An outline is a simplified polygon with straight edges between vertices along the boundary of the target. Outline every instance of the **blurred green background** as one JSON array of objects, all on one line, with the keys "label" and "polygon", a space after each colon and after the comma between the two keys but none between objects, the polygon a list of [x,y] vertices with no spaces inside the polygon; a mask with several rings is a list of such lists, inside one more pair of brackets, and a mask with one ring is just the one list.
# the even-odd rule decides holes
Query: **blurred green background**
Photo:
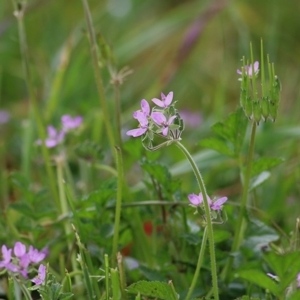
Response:
[{"label": "blurred green background", "polygon": [[[260,39],[264,40],[265,52],[270,54],[270,60],[275,62],[275,70],[282,83],[282,98],[276,123],[261,123],[258,130],[257,151],[258,155],[270,155],[285,158],[285,163],[274,171],[273,176],[260,192],[261,205],[280,221],[284,216],[291,216],[291,224],[298,213],[291,204],[299,203],[300,191],[299,147],[300,129],[299,123],[300,41],[299,37],[300,27],[299,16],[300,4],[298,0],[284,1],[280,0],[210,1],[148,0],[121,0],[101,1],[89,0],[98,39],[101,35],[111,47],[119,70],[128,65],[134,72],[125,81],[121,88],[122,121],[125,129],[132,128],[131,113],[139,107],[139,101],[144,98],[149,99],[160,96],[160,92],[174,91],[179,108],[195,112],[203,118],[202,125],[195,129],[188,128],[184,138],[198,151],[200,138],[211,134],[209,127],[216,121],[223,119],[239,105],[239,85],[236,69],[240,68],[242,55],[249,56],[249,42],[252,41],[255,55],[259,61]],[[59,0],[26,1],[28,7],[25,18],[32,73],[40,107],[46,123],[56,124],[63,113],[82,114],[87,121],[101,110],[96,89],[82,5],[81,1]],[[28,95],[24,79],[16,19],[13,15],[13,5],[11,1],[0,1],[0,109],[9,111],[15,122],[28,118],[29,112]],[[216,163],[210,167],[211,173],[207,175],[208,185],[212,189],[217,179],[231,185],[230,176],[237,177],[229,172],[230,162]],[[113,92],[108,71],[103,67],[103,76],[108,99],[113,101]],[[17,134],[9,147],[16,156],[20,145]],[[7,127],[5,134],[10,137],[15,130]],[[232,186],[229,196],[237,193]],[[281,206],[287,207],[283,216]],[[13,163],[13,169],[17,168],[17,163]],[[13,123],[18,130],[19,123]]]}]

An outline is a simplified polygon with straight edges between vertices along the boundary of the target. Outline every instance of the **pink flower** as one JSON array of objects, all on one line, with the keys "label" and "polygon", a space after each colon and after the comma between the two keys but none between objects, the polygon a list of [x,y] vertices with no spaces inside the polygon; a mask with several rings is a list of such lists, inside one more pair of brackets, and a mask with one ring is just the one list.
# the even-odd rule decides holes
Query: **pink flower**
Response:
[{"label": "pink flower", "polygon": [[46,276],[46,265],[45,267],[42,263],[39,267],[38,271],[38,275],[34,278],[31,281],[37,285],[40,285],[44,283]]},{"label": "pink flower", "polygon": [[[225,197],[222,197],[214,201],[213,202],[207,194],[207,200],[209,205],[211,209],[216,211],[221,210],[222,206],[227,200],[229,198]],[[203,202],[203,197],[202,193],[199,193],[199,195],[193,194],[189,194],[188,197],[191,204],[195,206],[200,206]]]},{"label": "pink flower", "polygon": [[143,112],[139,111],[138,111],[136,112],[135,113],[135,117],[139,122],[139,128],[130,130],[125,133],[129,136],[137,137],[143,135],[148,129],[149,122],[148,121],[147,117]]},{"label": "pink flower", "polygon": [[[248,67],[246,64],[245,68],[244,73],[245,71],[245,75],[250,77],[251,78],[253,76],[252,71],[252,65],[251,63]],[[255,61],[253,66],[254,68],[254,76],[256,76],[258,74],[259,70],[259,62],[257,61]],[[238,74],[243,75],[243,74],[242,70],[239,70],[238,68],[237,72]]]},{"label": "pink flower", "polygon": [[162,134],[165,136],[167,136],[169,129],[169,127],[173,122],[176,117],[177,116],[171,116],[168,121],[167,119],[163,113],[159,112],[153,112],[151,115],[152,118],[154,122],[158,125],[162,127]]},{"label": "pink flower", "polygon": [[[65,134],[64,130],[58,131],[51,125],[50,124],[47,128],[48,137],[46,138],[44,142],[47,148],[51,148],[55,147],[63,141]],[[42,141],[37,139],[36,144],[41,145],[42,143]]]},{"label": "pink flower", "polygon": [[167,108],[172,102],[173,98],[173,92],[171,91],[166,97],[162,92],[161,95],[161,100],[156,98],[153,98],[152,101],[153,102],[158,106],[163,108]]},{"label": "pink flower", "polygon": [[15,256],[19,258],[23,256],[24,256],[24,255],[26,252],[26,247],[23,243],[19,242],[16,242],[14,248],[14,252]]},{"label": "pink flower", "polygon": [[148,102],[144,99],[142,100],[141,101],[141,110],[136,111],[133,113],[133,117],[136,119],[138,119],[138,115],[141,113],[143,113],[145,117],[149,117],[150,115],[150,106]]},{"label": "pink flower", "polygon": [[62,125],[64,130],[67,131],[71,130],[72,129],[79,127],[82,122],[82,119],[84,119],[80,116],[73,117],[73,118],[69,115],[63,115],[61,118]]}]

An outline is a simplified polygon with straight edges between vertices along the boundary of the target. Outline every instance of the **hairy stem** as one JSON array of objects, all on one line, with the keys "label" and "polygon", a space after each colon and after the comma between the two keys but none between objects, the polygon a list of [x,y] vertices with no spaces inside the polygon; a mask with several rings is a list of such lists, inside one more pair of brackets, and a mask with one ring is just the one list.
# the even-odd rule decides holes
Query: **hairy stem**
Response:
[{"label": "hairy stem", "polygon": [[[218,287],[217,276],[217,272],[215,252],[214,244],[213,227],[210,211],[210,206],[209,206],[207,194],[202,176],[196,164],[191,155],[185,147],[179,141],[175,141],[177,146],[185,155],[189,161],[191,165],[197,180],[199,188],[203,196],[203,200],[204,206],[207,225],[208,236],[209,242],[209,247],[211,264],[212,286],[214,298],[215,300],[219,300]],[[200,250],[199,256],[202,254]]]},{"label": "hairy stem", "polygon": [[187,295],[185,299],[185,300],[189,300],[194,290],[198,280],[200,273],[200,271],[202,264],[204,256],[204,254],[207,238],[207,228],[206,226],[204,230],[202,242],[198,259],[196,268],[193,279],[191,284]]}]

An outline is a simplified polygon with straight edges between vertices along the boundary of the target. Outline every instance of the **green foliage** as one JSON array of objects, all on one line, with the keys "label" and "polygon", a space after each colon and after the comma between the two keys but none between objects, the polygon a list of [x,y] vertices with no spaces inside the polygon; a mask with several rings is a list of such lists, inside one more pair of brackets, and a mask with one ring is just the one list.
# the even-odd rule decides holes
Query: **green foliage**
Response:
[{"label": "green foliage", "polygon": [[230,114],[227,119],[223,122],[218,122],[212,126],[212,130],[218,135],[218,138],[212,138],[201,140],[200,144],[201,146],[213,149],[221,153],[231,157],[237,157],[240,153],[243,143],[248,122],[244,115],[243,111],[240,107],[236,112]]},{"label": "green foliage", "polygon": [[155,297],[162,300],[178,300],[178,297],[174,295],[174,293],[172,287],[168,284],[164,282],[152,281],[151,282],[145,281],[140,281],[128,286],[128,288],[127,289],[129,293],[137,294],[139,293],[143,295],[151,297]]}]

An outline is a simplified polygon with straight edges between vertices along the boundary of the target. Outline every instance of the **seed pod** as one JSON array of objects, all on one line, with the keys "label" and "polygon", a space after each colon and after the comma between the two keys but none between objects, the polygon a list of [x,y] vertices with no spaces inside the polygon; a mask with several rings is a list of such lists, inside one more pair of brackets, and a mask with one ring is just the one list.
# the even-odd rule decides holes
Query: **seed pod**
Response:
[{"label": "seed pod", "polygon": [[264,121],[266,122],[269,115],[269,101],[268,97],[264,96],[263,98],[262,96],[261,105],[261,114]]},{"label": "seed pod", "polygon": [[257,124],[258,126],[261,119],[261,110],[260,101],[253,101],[253,112],[254,120]]},{"label": "seed pod", "polygon": [[247,90],[243,88],[241,88],[240,99],[240,104],[243,109],[245,109],[247,101]]},{"label": "seed pod", "polygon": [[253,102],[251,96],[247,96],[246,99],[245,107],[244,108],[245,114],[250,120],[252,119],[253,107]]},{"label": "seed pod", "polygon": [[272,100],[270,100],[269,110],[270,114],[270,117],[273,122],[275,122],[276,117],[277,119],[278,104],[277,104]]}]

